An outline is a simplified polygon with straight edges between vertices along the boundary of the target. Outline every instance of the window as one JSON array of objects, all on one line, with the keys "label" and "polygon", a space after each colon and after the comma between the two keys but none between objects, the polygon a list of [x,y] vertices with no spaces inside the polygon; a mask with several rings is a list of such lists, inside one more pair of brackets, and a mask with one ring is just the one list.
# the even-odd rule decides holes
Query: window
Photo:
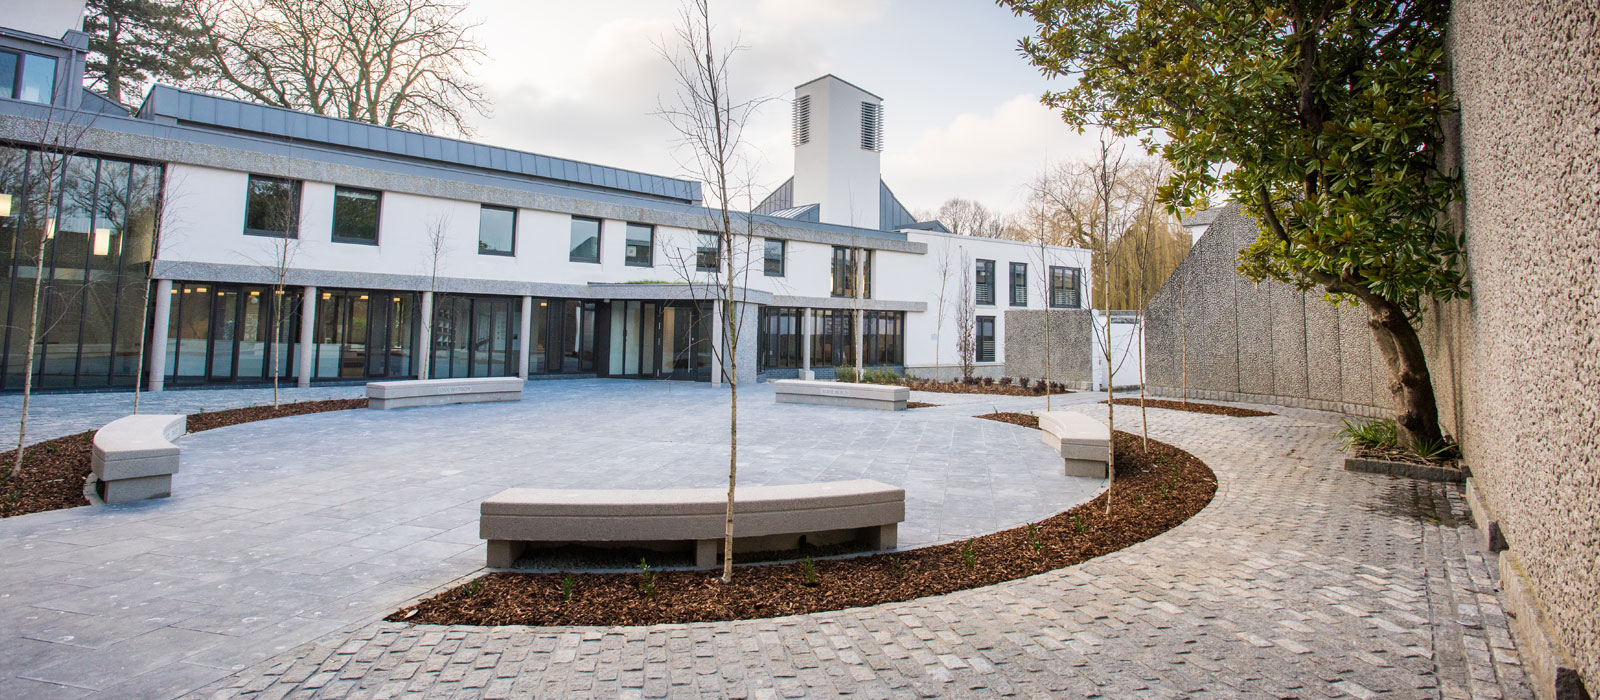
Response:
[{"label": "window", "polygon": [[995,340],[995,316],[978,316],[977,321],[977,345],[976,362],[995,362],[996,355]]},{"label": "window", "polygon": [[1027,264],[1012,262],[1010,266],[1010,306],[1027,306],[1027,282]]},{"label": "window", "polygon": [[278,237],[297,238],[299,206],[300,182],[283,179],[256,175],[250,175],[247,187],[247,205],[245,227],[245,234]]},{"label": "window", "polygon": [[629,223],[626,227],[626,249],[625,262],[626,266],[653,267],[653,239],[654,227],[649,225]]},{"label": "window", "polygon": [[863,267],[860,274],[861,298],[871,299],[872,251],[840,246],[835,246],[833,250],[832,267],[832,288],[831,295],[835,297],[857,297],[856,261],[858,254],[863,258]]},{"label": "window", "polygon": [[0,96],[49,105],[53,101],[57,62],[55,58],[23,53],[0,52]]},{"label": "window", "polygon": [[714,272],[718,270],[720,265],[720,237],[718,233],[701,231],[697,233],[696,270],[702,272]]},{"label": "window", "polygon": [[770,277],[784,277],[785,249],[785,240],[764,239],[764,275]]},{"label": "window", "polygon": [[797,307],[762,307],[760,314],[760,327],[758,355],[759,370],[800,368],[803,360],[801,342],[803,338],[801,326],[805,310]]},{"label": "window", "polygon": [[993,260],[976,260],[976,305],[995,305],[995,264]]},{"label": "window", "polygon": [[1081,286],[1081,270],[1077,268],[1071,268],[1052,266],[1050,270],[1050,292],[1049,307],[1054,308],[1081,308],[1081,300],[1079,291]]},{"label": "window", "polygon": [[571,223],[569,258],[569,262],[600,263],[601,230],[601,221],[597,220],[578,217],[573,217]]},{"label": "window", "polygon": [[813,309],[812,357],[812,367],[831,367],[853,365],[855,361],[853,321],[853,312],[848,309]]},{"label": "window", "polygon": [[903,359],[904,311],[863,311],[862,315],[863,319],[863,352],[862,361],[864,367],[902,366]]},{"label": "window", "polygon": [[333,214],[332,238],[334,242],[378,245],[378,227],[381,192],[342,187],[336,187]]},{"label": "window", "polygon": [[512,209],[483,205],[480,209],[479,253],[487,255],[514,256],[516,211]]}]

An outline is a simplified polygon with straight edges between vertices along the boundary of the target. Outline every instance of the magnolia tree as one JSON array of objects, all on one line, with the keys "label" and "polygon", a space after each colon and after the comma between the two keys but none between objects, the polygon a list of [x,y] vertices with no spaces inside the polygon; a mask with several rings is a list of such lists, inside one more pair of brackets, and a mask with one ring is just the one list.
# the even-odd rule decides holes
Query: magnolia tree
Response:
[{"label": "magnolia tree", "polygon": [[1021,41],[1021,52],[1048,77],[1071,78],[1070,88],[1045,93],[1042,100],[1075,126],[1104,125],[1123,135],[1140,134],[1173,165],[1174,173],[1162,193],[1172,207],[1191,207],[1220,193],[1240,202],[1260,223],[1260,237],[1239,255],[1239,272],[1253,280],[1274,279],[1307,290],[1320,287],[1334,304],[1357,300],[1368,311],[1368,324],[1387,364],[1400,442],[1408,446],[1442,441],[1431,378],[1417,330],[1427,301],[1466,298],[1462,242],[1445,215],[1460,193],[1457,173],[1445,170],[1442,126],[1455,101],[1441,86],[1448,3],[1371,0],[1298,0],[1241,5],[1227,0],[998,0],[1036,23],[1036,34]]}]

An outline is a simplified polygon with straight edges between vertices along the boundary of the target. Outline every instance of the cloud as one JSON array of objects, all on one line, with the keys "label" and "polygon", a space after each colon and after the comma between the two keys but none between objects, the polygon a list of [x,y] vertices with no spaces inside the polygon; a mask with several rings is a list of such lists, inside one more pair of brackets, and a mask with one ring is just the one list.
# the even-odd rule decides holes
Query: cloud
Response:
[{"label": "cloud", "polygon": [[1040,104],[1037,95],[1021,94],[1003,102],[987,113],[961,113],[943,125],[926,129],[909,138],[895,139],[891,130],[884,158],[884,178],[904,204],[912,210],[932,209],[951,197],[974,199],[993,209],[1015,211],[1023,203],[1027,183],[1048,163],[1085,158],[1093,154],[1097,140],[1093,131],[1080,135],[1054,112]]},{"label": "cloud", "polygon": [[889,6],[888,0],[762,0],[757,6],[761,20],[790,26],[804,24],[844,25],[849,24],[868,24],[876,22],[883,17]]}]

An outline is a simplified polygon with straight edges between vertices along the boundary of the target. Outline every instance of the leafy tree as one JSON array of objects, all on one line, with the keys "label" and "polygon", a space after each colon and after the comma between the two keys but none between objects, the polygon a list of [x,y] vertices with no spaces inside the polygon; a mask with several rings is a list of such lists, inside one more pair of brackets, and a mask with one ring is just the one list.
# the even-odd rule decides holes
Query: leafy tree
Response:
[{"label": "leafy tree", "polygon": [[1369,312],[1369,325],[1388,366],[1401,442],[1408,446],[1442,439],[1431,379],[1416,328],[1428,300],[1465,299],[1469,288],[1461,270],[1463,247],[1444,215],[1459,195],[1459,177],[1443,168],[1442,123],[1455,104],[1440,82],[1445,67],[1444,32],[1450,4],[1411,0],[1293,0],[1241,3],[1225,0],[998,0],[1036,23],[1037,35],[1021,40],[1020,52],[1047,76],[1075,78],[1071,87],[1042,96],[1070,125],[1105,125],[1124,135],[1141,134],[1175,166],[1163,196],[1174,207],[1191,207],[1219,191],[1236,200],[1261,223],[1261,236],[1239,255],[1239,271],[1252,280],[1274,279],[1306,290],[1320,286],[1334,304],[1357,300]]},{"label": "leafy tree", "polygon": [[123,104],[131,104],[139,98],[142,84],[154,80],[182,81],[193,75],[199,34],[182,5],[175,0],[88,0],[82,29],[90,36],[87,69],[88,85],[103,92],[109,98]]}]

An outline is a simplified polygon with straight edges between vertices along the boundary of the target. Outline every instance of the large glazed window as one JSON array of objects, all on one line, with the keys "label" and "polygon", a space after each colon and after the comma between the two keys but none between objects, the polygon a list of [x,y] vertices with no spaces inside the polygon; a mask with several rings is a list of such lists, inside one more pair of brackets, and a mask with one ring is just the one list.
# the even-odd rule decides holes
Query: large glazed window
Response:
[{"label": "large glazed window", "polygon": [[569,262],[600,263],[601,229],[601,221],[597,220],[578,217],[573,217],[571,222]]},{"label": "large glazed window", "polygon": [[1072,268],[1054,266],[1050,267],[1050,295],[1049,304],[1051,308],[1081,308],[1081,270],[1077,268]]},{"label": "large glazed window", "polygon": [[378,227],[381,198],[381,192],[336,186],[333,216],[332,238],[333,242],[378,245]]},{"label": "large glazed window", "polygon": [[654,229],[651,225],[628,223],[626,229],[626,249],[625,262],[627,266],[646,267],[653,267],[653,239]]},{"label": "large glazed window", "polygon": [[[840,246],[834,246],[833,251],[831,277],[831,297],[856,297],[858,282],[861,289],[860,298],[870,299],[872,286],[872,251]],[[863,265],[858,278],[856,266],[859,259]]]},{"label": "large glazed window", "polygon": [[804,309],[796,307],[762,307],[760,314],[760,327],[758,357],[760,361],[758,369],[763,371],[769,369],[789,369],[801,367],[803,360],[801,343],[803,339],[802,324]]},{"label": "large glazed window", "polygon": [[904,362],[903,354],[904,338],[904,312],[898,311],[863,311],[863,330],[862,337],[863,351],[862,362],[864,367],[902,366]]},{"label": "large glazed window", "polygon": [[488,255],[513,256],[515,251],[516,210],[484,205],[480,209],[480,229],[478,253]]},{"label": "large glazed window", "polygon": [[297,238],[300,196],[300,182],[285,179],[251,174],[248,181],[245,229],[245,234],[275,237]]}]

